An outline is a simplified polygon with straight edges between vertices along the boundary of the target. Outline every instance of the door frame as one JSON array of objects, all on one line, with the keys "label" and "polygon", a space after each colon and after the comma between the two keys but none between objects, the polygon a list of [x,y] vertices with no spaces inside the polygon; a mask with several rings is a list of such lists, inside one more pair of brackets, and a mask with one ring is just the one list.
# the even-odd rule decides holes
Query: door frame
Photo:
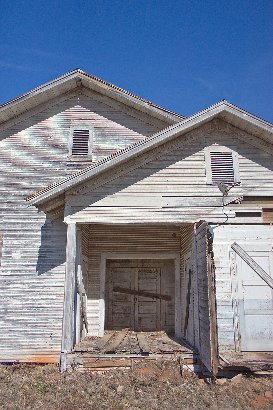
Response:
[{"label": "door frame", "polygon": [[180,253],[163,253],[159,254],[155,253],[123,253],[109,252],[101,254],[100,271],[100,295],[99,308],[100,306],[99,323],[100,327],[99,334],[101,337],[104,335],[105,319],[105,291],[106,269],[107,260],[116,259],[142,259],[147,260],[151,259],[166,260],[173,260],[175,269],[175,337],[182,337],[181,318],[181,295],[180,260]]}]

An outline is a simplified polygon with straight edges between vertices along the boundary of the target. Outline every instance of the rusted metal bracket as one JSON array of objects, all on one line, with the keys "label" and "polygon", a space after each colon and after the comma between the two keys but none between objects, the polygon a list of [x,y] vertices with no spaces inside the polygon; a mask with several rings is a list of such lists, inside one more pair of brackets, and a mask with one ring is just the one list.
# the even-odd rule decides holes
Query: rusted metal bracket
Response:
[{"label": "rusted metal bracket", "polygon": [[258,275],[262,279],[266,282],[268,286],[270,286],[273,290],[273,278],[269,276],[267,272],[265,272],[261,266],[240,246],[235,242],[230,246]]},{"label": "rusted metal bracket", "polygon": [[147,291],[135,290],[128,288],[126,288],[115,286],[113,289],[114,292],[124,293],[133,295],[147,297],[151,298],[160,299],[164,300],[169,301],[171,300],[171,296],[164,294],[160,294],[148,292]]}]

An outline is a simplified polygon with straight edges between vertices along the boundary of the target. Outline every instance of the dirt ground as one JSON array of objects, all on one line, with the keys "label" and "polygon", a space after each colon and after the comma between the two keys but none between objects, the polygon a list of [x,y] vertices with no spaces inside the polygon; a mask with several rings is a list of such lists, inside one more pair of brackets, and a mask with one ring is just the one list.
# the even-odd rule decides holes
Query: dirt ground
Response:
[{"label": "dirt ground", "polygon": [[223,379],[217,383],[209,383],[193,374],[184,370],[182,374],[178,365],[166,362],[147,366],[137,366],[132,370],[123,371],[119,370],[109,372],[102,374],[75,373],[60,374],[57,367],[52,365],[40,366],[14,365],[0,366],[0,409],[40,409],[49,410],[120,409],[188,409],[192,410],[199,409],[273,409],[272,391],[273,387],[273,378],[237,376],[231,380]]}]

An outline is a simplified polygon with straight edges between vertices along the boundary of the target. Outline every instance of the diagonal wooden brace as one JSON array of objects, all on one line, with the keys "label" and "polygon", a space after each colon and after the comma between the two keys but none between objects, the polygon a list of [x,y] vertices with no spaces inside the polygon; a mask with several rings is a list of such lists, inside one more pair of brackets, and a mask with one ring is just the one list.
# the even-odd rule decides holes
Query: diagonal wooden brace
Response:
[{"label": "diagonal wooden brace", "polygon": [[165,294],[161,294],[153,293],[145,291],[137,290],[115,286],[113,289],[114,292],[124,293],[133,295],[147,297],[151,298],[160,299],[164,300],[169,301],[171,300],[171,296]]},{"label": "diagonal wooden brace", "polygon": [[272,277],[268,275],[268,273],[264,271],[262,267],[248,254],[244,249],[235,242],[230,247],[250,266],[267,284],[269,286],[273,289],[273,279]]}]

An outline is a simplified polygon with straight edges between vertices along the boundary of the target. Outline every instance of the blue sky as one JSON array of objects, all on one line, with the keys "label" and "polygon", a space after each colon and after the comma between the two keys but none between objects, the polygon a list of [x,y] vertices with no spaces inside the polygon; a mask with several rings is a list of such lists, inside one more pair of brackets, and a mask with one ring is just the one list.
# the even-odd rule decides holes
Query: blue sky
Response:
[{"label": "blue sky", "polygon": [[273,123],[273,0],[220,0],[216,1],[160,0],[61,0],[0,0],[0,104],[5,102],[41,84],[78,67],[149,99],[167,108],[186,115],[192,114],[224,98]]}]

